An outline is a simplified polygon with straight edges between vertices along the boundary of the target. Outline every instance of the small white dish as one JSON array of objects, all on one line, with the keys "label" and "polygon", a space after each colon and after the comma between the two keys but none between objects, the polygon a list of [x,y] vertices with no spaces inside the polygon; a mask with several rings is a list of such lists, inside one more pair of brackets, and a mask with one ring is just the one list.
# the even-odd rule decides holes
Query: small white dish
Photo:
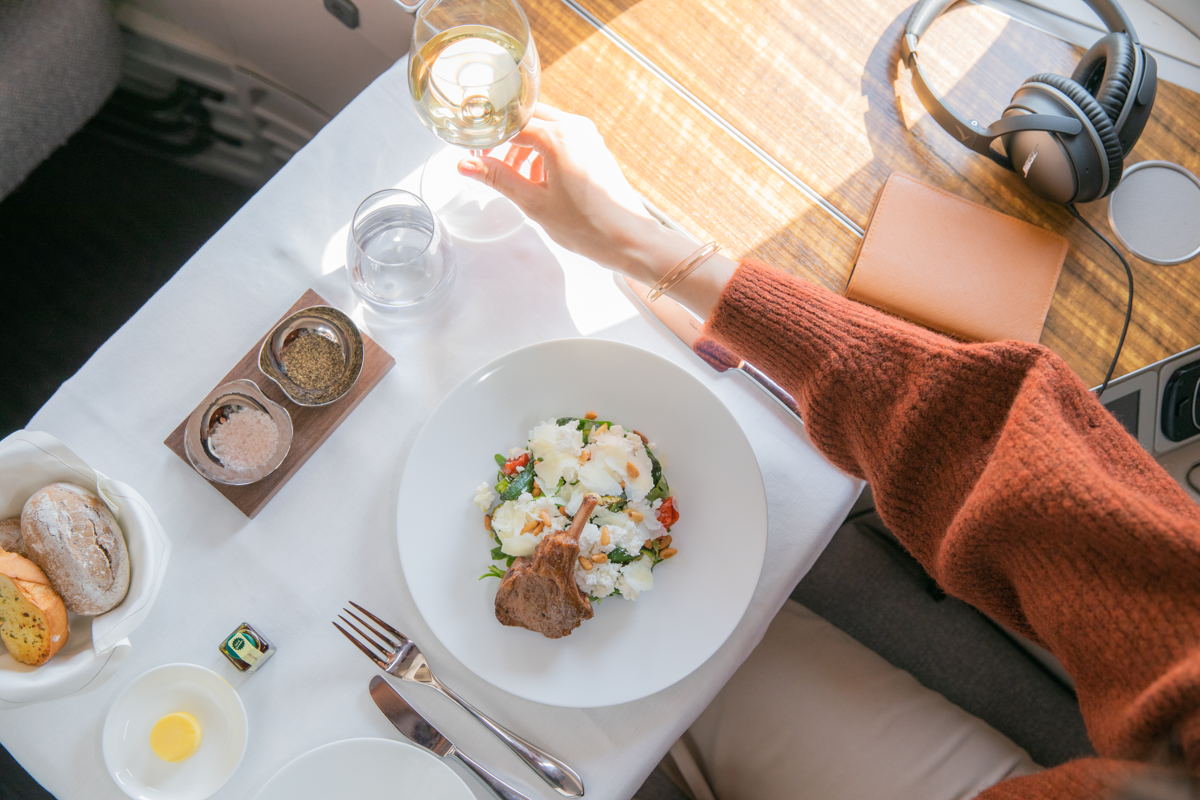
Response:
[{"label": "small white dish", "polygon": [[282,767],[254,796],[254,800],[328,800],[332,798],[419,798],[423,800],[474,800],[475,795],[457,774],[440,759],[413,745],[395,740],[378,738],[357,738],[333,742],[308,751]]},{"label": "small white dish", "polygon": [[[152,669],[135,678],[119,695],[106,716],[102,734],[102,748],[106,767],[119,788],[134,800],[204,800],[221,788],[237,769],[245,753],[248,726],[246,712],[238,694],[226,680],[212,670],[194,664],[174,663]],[[195,754],[182,762],[171,763],[159,759],[150,748],[149,737],[152,727],[162,716],[175,711],[185,711],[195,716],[202,729],[201,745]]]},{"label": "small white dish", "polygon": [[[404,577],[418,608],[436,637],[467,668],[499,689],[542,704],[577,708],[609,706],[633,701],[666,689],[704,664],[723,644],[741,620],[756,589],[763,564],[767,534],[767,500],[756,456],[736,420],[712,392],[684,369],[644,349],[602,339],[567,339],[540,343],[507,354],[480,368],[449,394],[431,414],[408,455],[398,496],[397,535]],[[490,454],[508,452],[540,421],[590,411],[645,433],[654,444],[682,517],[672,533],[679,554],[654,570],[654,589],[633,602],[614,598],[595,606],[595,614],[567,637],[551,640],[528,630],[500,625],[493,609],[498,581],[477,579],[491,561],[481,513],[471,500],[475,487],[496,474]],[[581,680],[580,675],[603,675],[604,680]]]}]

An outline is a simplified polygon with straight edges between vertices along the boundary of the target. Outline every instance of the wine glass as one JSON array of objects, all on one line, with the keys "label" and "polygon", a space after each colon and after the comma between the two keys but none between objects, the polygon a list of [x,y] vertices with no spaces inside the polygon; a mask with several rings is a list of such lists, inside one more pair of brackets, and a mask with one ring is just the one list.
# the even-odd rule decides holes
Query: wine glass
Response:
[{"label": "wine glass", "polygon": [[[442,140],[478,156],[505,143],[527,124],[538,96],[539,60],[526,15],[515,0],[427,0],[416,13],[409,65],[409,87],[421,120]],[[508,234],[525,220],[520,211],[499,193],[457,173],[457,163],[466,153],[449,148],[426,163],[421,180],[421,194],[457,237],[472,240],[491,240]]]}]

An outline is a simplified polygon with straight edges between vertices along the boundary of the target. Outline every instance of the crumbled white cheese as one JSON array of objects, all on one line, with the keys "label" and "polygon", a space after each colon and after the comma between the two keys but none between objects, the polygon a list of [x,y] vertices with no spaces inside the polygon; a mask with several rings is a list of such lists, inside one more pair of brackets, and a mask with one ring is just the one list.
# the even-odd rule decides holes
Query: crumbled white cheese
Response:
[{"label": "crumbled white cheese", "polygon": [[641,500],[653,487],[652,464],[641,440],[636,434],[626,432],[619,426],[614,426],[610,430],[593,436],[588,445],[592,458],[584,467],[581,473],[590,467],[589,476],[600,482],[600,470],[606,470],[610,479],[609,487],[615,484],[619,487],[618,491],[603,491],[604,494],[618,495],[622,490],[630,500]]},{"label": "crumbled white cheese", "polygon": [[534,428],[530,433],[530,451],[535,462],[535,474],[542,486],[544,492],[553,493],[561,479],[565,479],[568,483],[576,479],[583,445],[582,432],[578,430],[576,423],[570,422],[561,426],[557,425],[554,420],[547,420]]},{"label": "crumbled white cheese", "polygon": [[640,593],[651,590],[654,582],[651,559],[647,557],[642,557],[624,567],[619,578],[616,583],[616,588],[620,590],[623,597],[630,600],[636,600]]},{"label": "crumbled white cheese", "polygon": [[[492,516],[492,528],[500,540],[502,551],[508,555],[517,556],[531,555],[544,535],[554,530],[565,530],[567,519],[559,512],[552,499],[545,497],[534,498],[527,491],[515,500],[506,501],[496,508]],[[541,520],[543,512],[547,513],[551,521],[551,529],[542,528],[538,533],[523,532],[529,523]]]},{"label": "crumbled white cheese", "polygon": [[477,487],[472,501],[479,507],[482,512],[487,513],[498,498],[491,484],[484,482]]},{"label": "crumbled white cheese", "polygon": [[605,598],[612,593],[620,576],[620,568],[611,562],[607,562],[594,565],[589,571],[577,566],[575,573],[576,584],[585,593],[598,598]]}]

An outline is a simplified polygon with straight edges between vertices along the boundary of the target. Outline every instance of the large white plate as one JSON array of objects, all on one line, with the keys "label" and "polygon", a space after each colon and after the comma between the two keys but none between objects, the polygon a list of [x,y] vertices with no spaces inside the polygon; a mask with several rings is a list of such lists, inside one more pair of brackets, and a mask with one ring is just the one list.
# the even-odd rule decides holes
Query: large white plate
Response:
[{"label": "large white plate", "polygon": [[[470,376],[444,399],[419,434],[406,463],[398,500],[398,539],[404,575],[416,603],[435,635],[466,667],[499,688],[531,700],[557,706],[598,707],[633,701],[671,686],[703,664],[731,634],[749,604],[761,572],[767,532],[766,500],[758,464],[747,439],[729,412],[710,391],[681,368],[642,349],[605,340],[571,339],[540,343],[503,356]],[[497,579],[476,580],[489,564],[490,541],[472,499],[474,487],[496,475],[492,455],[524,443],[532,426],[545,419],[590,411],[645,433],[654,444],[682,517],[672,533],[679,555],[655,568],[655,588],[634,602],[612,597],[597,605],[595,614],[568,637],[552,641],[525,629],[501,626],[493,614]]]},{"label": "large white plate", "polygon": [[394,740],[374,738],[359,738],[339,741],[318,747],[294,759],[277,772],[255,796],[255,800],[329,800],[333,798],[419,798],[423,800],[474,800],[474,795],[458,775],[436,757],[413,745]]}]

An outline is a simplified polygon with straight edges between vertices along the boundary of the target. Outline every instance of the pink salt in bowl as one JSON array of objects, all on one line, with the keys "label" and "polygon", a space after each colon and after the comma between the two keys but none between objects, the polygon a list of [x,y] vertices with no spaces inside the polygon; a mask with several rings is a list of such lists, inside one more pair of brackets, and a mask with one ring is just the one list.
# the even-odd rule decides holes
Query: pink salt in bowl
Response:
[{"label": "pink salt in bowl", "polygon": [[213,481],[229,485],[245,485],[260,480],[273,472],[285,459],[290,449],[293,433],[291,417],[284,407],[268,398],[252,380],[238,379],[222,385],[209,394],[188,420],[184,435],[184,449],[190,463],[203,476]]}]

